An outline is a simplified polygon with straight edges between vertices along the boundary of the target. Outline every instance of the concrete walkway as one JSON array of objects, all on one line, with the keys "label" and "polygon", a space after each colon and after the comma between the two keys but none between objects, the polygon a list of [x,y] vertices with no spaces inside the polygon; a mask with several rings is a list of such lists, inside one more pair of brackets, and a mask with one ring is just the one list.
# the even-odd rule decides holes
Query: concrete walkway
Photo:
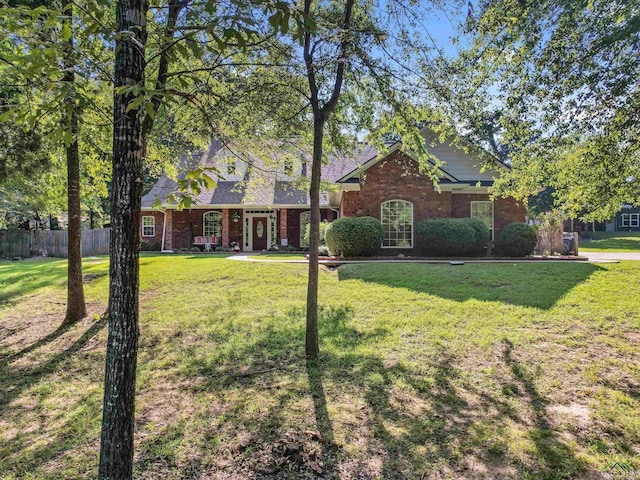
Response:
[{"label": "concrete walkway", "polygon": [[580,256],[585,256],[589,258],[589,261],[596,262],[600,261],[623,260],[635,260],[640,261],[640,252],[624,252],[620,253],[610,252],[580,252]]}]

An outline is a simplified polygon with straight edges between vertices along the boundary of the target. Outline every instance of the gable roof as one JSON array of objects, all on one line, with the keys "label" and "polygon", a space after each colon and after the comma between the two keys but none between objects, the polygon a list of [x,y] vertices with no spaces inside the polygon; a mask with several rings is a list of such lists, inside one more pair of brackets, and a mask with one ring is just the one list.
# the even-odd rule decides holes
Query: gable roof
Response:
[{"label": "gable roof", "polygon": [[[430,153],[444,163],[440,166],[436,166],[435,162],[429,160],[430,164],[435,167],[441,179],[446,182],[475,183],[479,182],[483,183],[492,182],[495,176],[500,174],[496,168],[487,168],[482,172],[483,165],[490,162],[501,168],[509,169],[510,168],[496,157],[473,143],[465,137],[459,135],[457,139],[468,145],[470,152],[468,153],[452,144],[453,142],[444,142],[436,141],[433,146],[429,145],[427,149]],[[388,151],[383,155],[372,157],[366,162],[339,179],[338,183],[346,183],[353,179],[358,177],[364,172],[402,147],[402,141],[397,141],[389,147]],[[435,135],[429,127],[424,127],[420,132],[429,142],[433,142]],[[407,155],[417,161],[416,155],[409,151],[404,151]]]}]

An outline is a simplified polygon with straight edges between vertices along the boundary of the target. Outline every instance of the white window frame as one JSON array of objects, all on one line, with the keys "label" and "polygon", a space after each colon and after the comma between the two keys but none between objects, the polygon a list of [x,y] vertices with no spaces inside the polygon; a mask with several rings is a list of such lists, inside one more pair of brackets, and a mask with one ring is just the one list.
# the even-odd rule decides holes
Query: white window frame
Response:
[{"label": "white window frame", "polygon": [[639,227],[640,225],[640,213],[631,213],[630,215],[630,219],[629,226],[633,228],[634,227]]},{"label": "white window frame", "polygon": [[621,227],[629,227],[629,214],[621,214]]},{"label": "white window frame", "polygon": [[[154,237],[155,235],[155,217],[153,216],[142,216],[141,229],[142,237]],[[145,229],[149,229],[147,228],[151,228],[152,233],[151,234],[147,234],[145,233]],[[151,220],[151,224],[145,224],[145,222],[150,219]]]},{"label": "white window frame", "polygon": [[494,202],[490,200],[485,201],[470,201],[470,218],[477,218],[483,220],[482,218],[478,217],[474,217],[474,205],[483,204],[487,204],[487,203],[491,205],[491,225],[489,226],[490,232],[490,239],[492,240],[494,239],[495,221],[495,213]]},{"label": "white window frame", "polygon": [[311,212],[309,211],[304,211],[306,212],[301,212],[299,217],[299,227],[300,231],[299,234],[299,247],[309,247],[308,243],[304,244],[304,239],[306,228],[303,229],[303,224],[302,220],[303,216],[305,216],[309,217],[307,224],[310,224],[310,220]]},{"label": "white window frame", "polygon": [[[380,220],[382,224],[383,228],[383,240],[381,248],[386,249],[410,249],[414,248],[414,208],[413,203],[405,200],[399,199],[392,199],[381,203],[380,210]],[[411,228],[410,245],[401,246],[395,245],[384,245],[386,233],[386,229],[383,214],[385,205],[394,202],[399,202],[410,206],[410,210]],[[397,237],[396,240],[397,243]]]},{"label": "white window frame", "polygon": [[[223,224],[222,223],[222,213],[218,211],[208,211],[203,214],[203,218],[202,233],[204,237],[216,237],[220,240],[222,237]],[[207,235],[207,216],[212,216],[219,219],[219,234],[213,233]]]}]

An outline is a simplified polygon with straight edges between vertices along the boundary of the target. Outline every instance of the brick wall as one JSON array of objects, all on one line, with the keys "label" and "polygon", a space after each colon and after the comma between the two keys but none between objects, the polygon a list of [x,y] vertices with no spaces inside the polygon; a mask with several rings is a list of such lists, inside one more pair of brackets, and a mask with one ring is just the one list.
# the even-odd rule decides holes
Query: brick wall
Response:
[{"label": "brick wall", "polygon": [[164,250],[172,250],[173,230],[173,210],[169,209],[165,213],[166,217],[165,224],[165,235]]},{"label": "brick wall", "polygon": [[288,244],[299,248],[300,240],[300,214],[306,211],[310,211],[307,209],[293,209],[289,208],[291,209],[287,209],[287,232]]},{"label": "brick wall", "polygon": [[[234,242],[239,243],[241,250],[243,246],[243,240],[242,236],[244,223],[243,212],[241,209],[229,209],[229,245]],[[235,214],[236,214],[240,217],[236,223],[233,219]]]},{"label": "brick wall", "polygon": [[[512,222],[525,222],[526,218],[526,208],[522,203],[518,203],[514,198],[499,198],[494,201],[494,219],[496,232],[499,234],[503,227]],[[495,238],[499,238],[497,234]]]},{"label": "brick wall", "polygon": [[281,208],[277,219],[278,225],[278,238],[276,242],[279,247],[282,239],[288,239],[287,216],[287,209]]},{"label": "brick wall", "polygon": [[[498,198],[494,200],[494,239],[499,238],[500,232],[505,225],[514,222],[525,222],[526,210],[523,204],[518,203],[512,198]],[[452,197],[452,216],[458,218],[469,217],[471,212],[471,201],[490,201],[489,194],[454,194]]]},{"label": "brick wall", "polygon": [[173,211],[172,236],[172,249],[191,248],[192,246],[193,237],[203,235],[203,214],[209,211],[222,211],[219,209],[208,210],[204,209],[196,209],[192,210]]},{"label": "brick wall", "polygon": [[412,202],[414,206],[414,223],[426,218],[443,218],[451,216],[451,192],[438,193],[435,189],[431,180],[425,176],[419,173],[417,163],[399,151],[390,155],[387,159],[380,162],[367,170],[362,177],[360,192],[345,192],[343,197],[342,214],[346,216],[365,216],[369,215],[379,219],[381,203],[394,199]]},{"label": "brick wall", "polygon": [[[162,234],[164,219],[164,214],[161,212],[142,212],[139,225],[139,234],[141,242],[146,242],[147,244],[151,244],[155,243],[157,247],[157,250],[160,250],[162,241]],[[150,216],[154,217],[155,229],[155,233],[153,237],[142,237],[142,216]]]},{"label": "brick wall", "polygon": [[[489,194],[453,194],[449,192],[437,192],[429,178],[419,173],[417,163],[401,152],[397,151],[384,160],[367,170],[363,176],[359,192],[344,192],[340,211],[343,216],[371,216],[380,219],[381,203],[390,200],[404,200],[413,203],[414,226],[426,218],[462,218],[470,216],[470,202],[489,200]],[[507,224],[515,221],[524,222],[526,210],[523,205],[519,205],[512,199],[496,199],[494,206],[494,215],[496,234]],[[409,249],[398,249],[397,251],[385,249],[388,254],[404,253],[409,254],[416,253]]]}]

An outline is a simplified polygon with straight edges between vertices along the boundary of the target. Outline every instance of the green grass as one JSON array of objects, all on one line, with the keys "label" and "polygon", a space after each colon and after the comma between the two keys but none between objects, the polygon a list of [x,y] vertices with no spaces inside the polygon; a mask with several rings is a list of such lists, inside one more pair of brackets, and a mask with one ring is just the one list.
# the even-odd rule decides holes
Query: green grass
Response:
[{"label": "green grass", "polygon": [[[591,478],[612,460],[640,468],[640,365],[637,352],[640,345],[640,262],[598,265],[582,263],[439,264],[356,264],[321,272],[320,299],[321,360],[313,366],[303,362],[306,265],[231,261],[202,255],[145,256],[141,260],[141,332],[138,374],[135,474],[138,479],[233,478],[314,478],[320,469],[324,478],[362,479],[491,478],[553,479]],[[106,258],[85,263],[87,300],[94,317],[67,330],[57,330],[64,312],[66,262],[59,260],[0,262],[0,479],[95,479],[98,452],[106,326],[97,316],[105,308],[108,284]]]},{"label": "green grass", "polygon": [[609,252],[613,253],[632,252],[640,252],[640,232],[589,232],[590,240],[580,240],[579,249],[586,252]]}]

